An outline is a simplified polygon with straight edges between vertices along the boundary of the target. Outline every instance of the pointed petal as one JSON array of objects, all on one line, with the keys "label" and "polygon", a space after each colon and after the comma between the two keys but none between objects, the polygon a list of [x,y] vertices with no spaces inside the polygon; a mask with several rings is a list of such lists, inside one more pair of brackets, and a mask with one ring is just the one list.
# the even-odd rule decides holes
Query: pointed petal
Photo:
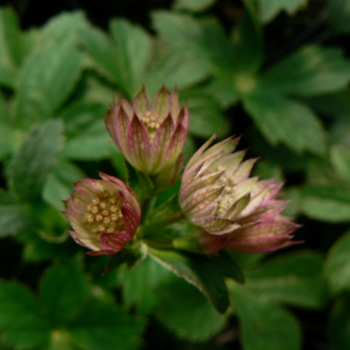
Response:
[{"label": "pointed petal", "polygon": [[141,115],[149,109],[149,103],[146,91],[144,85],[143,87],[134,100],[133,104],[133,108],[136,114],[139,116]]},{"label": "pointed petal", "polygon": [[231,241],[226,245],[226,249],[238,252],[245,253],[252,253],[267,252],[271,252],[283,248],[297,244],[302,244],[302,241],[291,241],[292,236],[288,235],[282,235],[284,236],[270,237],[263,237],[252,239],[241,240],[235,241]]},{"label": "pointed petal", "polygon": [[185,186],[181,188],[180,192],[179,199],[181,202],[187,198],[194,192],[202,188],[210,186],[213,186],[222,175],[225,171],[220,171],[218,172],[210,173],[207,175],[200,176],[195,178],[186,185]]},{"label": "pointed petal", "polygon": [[240,164],[240,166],[234,171],[232,175],[236,182],[240,182],[243,181],[248,178],[254,165],[257,160],[258,159],[249,159]]},{"label": "pointed petal", "polygon": [[165,86],[163,85],[162,87],[154,97],[150,108],[153,111],[158,115],[160,122],[164,119],[169,115],[170,111],[170,98],[169,93]]},{"label": "pointed petal", "polygon": [[134,208],[126,206],[122,206],[121,211],[123,216],[125,227],[127,232],[130,236],[131,238],[135,233],[137,228],[140,222],[140,216],[139,214]]},{"label": "pointed petal", "polygon": [[250,194],[246,194],[248,195],[245,195],[235,202],[233,204],[224,215],[226,217],[233,218],[237,218],[237,217],[241,212],[248,204],[250,200]]},{"label": "pointed petal", "polygon": [[171,138],[166,151],[165,157],[166,161],[168,164],[172,164],[177,158],[181,152],[182,151],[185,140],[186,139],[187,131],[181,124],[178,124]]},{"label": "pointed petal", "polygon": [[107,254],[114,254],[122,250],[125,245],[126,244],[130,241],[131,237],[125,232],[114,232],[116,233],[103,232],[100,236],[101,247],[103,252]]},{"label": "pointed petal", "polygon": [[255,225],[245,228],[239,229],[234,232],[232,237],[235,239],[247,239],[247,238],[251,239],[257,237],[276,237],[276,236],[289,234],[299,227],[297,224],[287,221],[268,220],[270,221],[265,221]]},{"label": "pointed petal", "polygon": [[118,102],[118,103],[124,111],[130,120],[131,120],[134,114],[134,110],[130,103],[125,99],[124,98],[120,98]]},{"label": "pointed petal", "polygon": [[204,209],[213,202],[220,196],[222,192],[224,187],[220,186],[221,187],[209,187],[199,190],[195,192],[181,203],[181,206],[186,215],[190,217],[198,212],[202,211]]},{"label": "pointed petal", "polygon": [[174,127],[172,118],[171,118],[170,113],[163,121],[157,130],[151,146],[151,150],[150,169],[151,174],[159,172],[166,162],[166,156],[165,156]]},{"label": "pointed petal", "polygon": [[239,227],[239,225],[236,225],[234,221],[230,219],[214,216],[206,216],[201,218],[197,218],[194,220],[192,220],[193,224],[200,227],[207,232],[211,234],[218,235],[220,235],[231,231]]},{"label": "pointed petal", "polygon": [[130,157],[130,163],[136,168],[143,171],[147,172],[148,168],[149,161],[150,155],[150,142],[148,133],[145,127],[140,121],[135,114],[128,128],[128,139],[127,141],[129,157]]},{"label": "pointed petal", "polygon": [[129,159],[127,141],[128,137],[127,132],[130,124],[130,120],[126,113],[124,109],[119,106],[109,110],[106,117],[105,121],[107,129],[113,139],[124,154],[128,160]]},{"label": "pointed petal", "polygon": [[179,97],[177,86],[176,85],[173,91],[170,95],[170,112],[174,119],[175,120],[176,120],[180,112],[180,108]]},{"label": "pointed petal", "polygon": [[258,207],[250,214],[246,216],[240,217],[238,220],[238,222],[243,224],[248,222],[261,221],[265,221],[273,218],[279,214],[286,206],[289,203],[286,201],[274,201],[266,205],[262,205]]}]

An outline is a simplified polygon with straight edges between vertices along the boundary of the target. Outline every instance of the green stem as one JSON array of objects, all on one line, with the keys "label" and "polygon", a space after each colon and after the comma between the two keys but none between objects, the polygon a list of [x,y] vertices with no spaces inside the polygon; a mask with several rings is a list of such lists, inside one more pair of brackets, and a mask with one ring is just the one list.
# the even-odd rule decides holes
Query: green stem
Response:
[{"label": "green stem", "polygon": [[61,235],[59,236],[53,236],[49,235],[42,230],[37,230],[38,235],[44,240],[51,243],[58,243],[56,244],[62,243],[66,241],[69,235],[67,231],[63,231],[65,232]]},{"label": "green stem", "polygon": [[152,222],[148,224],[147,224],[141,228],[142,235],[160,227],[165,227],[172,224],[181,221],[183,218],[184,220],[184,214],[181,212],[177,212],[177,213],[167,218]]}]

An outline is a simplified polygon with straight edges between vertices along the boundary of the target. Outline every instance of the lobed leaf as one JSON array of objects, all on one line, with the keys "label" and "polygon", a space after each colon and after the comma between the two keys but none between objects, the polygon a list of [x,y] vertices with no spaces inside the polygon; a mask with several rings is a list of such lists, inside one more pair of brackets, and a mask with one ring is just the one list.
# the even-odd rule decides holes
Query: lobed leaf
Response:
[{"label": "lobed leaf", "polygon": [[338,294],[344,291],[350,291],[350,263],[349,259],[350,247],[350,232],[347,232],[344,236],[339,239],[332,247],[328,254],[324,267],[324,273],[330,288],[332,294]]},{"label": "lobed leaf", "polygon": [[243,286],[233,285],[230,290],[233,302],[236,307],[242,331],[241,338],[244,350],[268,350],[273,349],[296,350],[300,349],[301,343],[301,330],[299,325],[295,318],[287,311],[255,293],[252,292]]},{"label": "lobed leaf", "polygon": [[57,264],[50,267],[46,272],[40,283],[40,293],[42,304],[49,316],[51,322],[53,326],[58,327],[70,320],[79,313],[86,302],[88,294],[88,284],[86,276],[82,272],[81,260],[75,258],[69,260],[62,265]]},{"label": "lobed leaf", "polygon": [[108,350],[112,349],[125,350],[135,350],[139,348],[141,344],[141,335],[145,324],[142,319],[138,319],[129,315],[121,308],[114,304],[98,301],[94,301],[80,313],[78,317],[67,326],[67,330],[75,344],[87,350]]},{"label": "lobed leaf", "polygon": [[340,49],[336,48],[327,48],[316,46],[307,46],[300,49],[274,65],[263,74],[261,80],[262,86],[270,90],[303,96],[309,96],[334,92],[346,87],[350,79],[350,62],[344,58]]},{"label": "lobed leaf", "polygon": [[281,141],[297,152],[308,150],[314,153],[321,155],[325,153],[326,149],[326,134],[320,122],[311,110],[307,106],[277,94],[265,91],[261,87],[244,96],[243,99],[244,107],[256,123],[258,127],[266,138],[273,144]]},{"label": "lobed leaf", "polygon": [[48,175],[54,166],[56,159],[55,159],[62,146],[62,138],[63,124],[58,120],[44,122],[40,127],[33,130],[19,148],[12,161],[10,176],[10,184],[15,194],[21,201],[30,202],[39,198]]},{"label": "lobed leaf", "polygon": [[32,349],[33,347],[37,347],[45,343],[49,339],[51,325],[48,323],[38,302],[26,287],[16,283],[0,281],[0,328],[4,331],[6,343],[7,342],[21,349]]},{"label": "lobed leaf", "polygon": [[77,48],[77,39],[75,35],[77,31],[84,23],[79,15],[64,16],[57,18],[50,22],[44,30],[42,36],[23,63],[19,75],[17,87],[16,104],[16,121],[20,127],[26,128],[40,121],[50,118],[57,109],[66,100],[73,89],[79,77],[82,67],[83,54]]},{"label": "lobed leaf", "polygon": [[179,9],[186,10],[194,12],[199,12],[204,10],[208,8],[214,4],[216,0],[176,0],[173,5],[175,9]]},{"label": "lobed leaf", "polygon": [[291,15],[298,11],[299,8],[306,5],[308,1],[306,0],[258,0],[260,18],[262,22],[267,22],[273,19],[277,14],[283,10],[287,12],[290,16]]},{"label": "lobed leaf", "polygon": [[227,322],[227,315],[221,315],[214,308],[196,288],[181,280],[178,279],[163,285],[157,290],[160,299],[158,308],[156,311],[156,316],[164,325],[175,333],[178,337],[194,341],[206,341],[222,330]]},{"label": "lobed leaf", "polygon": [[0,60],[0,85],[12,88],[15,86],[18,69],[23,57],[23,45],[20,27],[16,16],[13,10],[9,8],[2,8],[0,11],[0,53],[1,51]]},{"label": "lobed leaf", "polygon": [[220,313],[224,313],[227,309],[229,305],[229,302],[226,285],[222,277],[211,263],[210,259],[199,255],[181,252],[183,253],[172,250],[160,250],[149,247],[149,253],[150,257],[177,275],[198,288],[209,300]]},{"label": "lobed leaf", "polygon": [[344,34],[349,33],[350,29],[350,2],[345,0],[332,0],[327,3],[328,15],[327,19],[330,27],[335,34]]},{"label": "lobed leaf", "polygon": [[321,275],[323,260],[322,256],[316,253],[304,251],[291,253],[275,258],[269,260],[258,267],[248,272],[247,275],[249,289],[260,295],[262,297],[277,303],[285,303],[301,307],[312,308],[319,308],[323,306],[327,300],[327,295],[324,282]]}]

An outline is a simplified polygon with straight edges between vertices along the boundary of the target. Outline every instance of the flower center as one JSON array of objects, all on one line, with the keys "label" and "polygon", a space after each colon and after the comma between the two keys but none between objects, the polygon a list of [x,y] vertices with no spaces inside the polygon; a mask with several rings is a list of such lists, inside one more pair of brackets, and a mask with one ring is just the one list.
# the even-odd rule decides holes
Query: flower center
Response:
[{"label": "flower center", "polygon": [[151,141],[152,141],[156,133],[156,132],[160,125],[159,119],[158,115],[149,111],[147,111],[140,116],[139,117],[140,121],[143,123],[147,130],[149,134]]},{"label": "flower center", "polygon": [[104,232],[117,232],[123,229],[124,225],[124,220],[120,208],[120,203],[118,198],[114,195],[112,195],[106,191],[93,199],[90,204],[86,207],[85,222],[88,226],[92,232],[98,235]]}]

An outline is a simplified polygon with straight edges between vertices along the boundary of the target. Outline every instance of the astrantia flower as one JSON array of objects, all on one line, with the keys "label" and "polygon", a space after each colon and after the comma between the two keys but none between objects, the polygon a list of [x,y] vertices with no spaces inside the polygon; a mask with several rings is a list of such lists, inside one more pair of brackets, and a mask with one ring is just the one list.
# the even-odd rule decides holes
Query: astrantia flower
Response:
[{"label": "astrantia flower", "polygon": [[298,226],[279,213],[285,208],[287,202],[280,199],[279,191],[282,185],[276,183],[272,180],[266,180],[258,181],[258,177],[248,177],[256,159],[252,159],[242,162],[245,152],[241,151],[232,153],[239,140],[230,138],[208,148],[215,137],[211,137],[194,155],[190,160],[185,169],[181,186],[179,199],[182,210],[190,221],[196,226],[199,233],[197,238],[202,250],[206,252],[213,252],[226,249],[242,252],[263,252],[272,251],[296,243],[291,241],[292,233]]},{"label": "astrantia flower", "polygon": [[138,170],[150,175],[158,174],[166,168],[176,167],[183,147],[188,129],[189,121],[189,113],[188,109],[180,106],[178,94],[176,89],[170,94],[166,88],[162,87],[154,98],[151,104],[148,100],[144,87],[134,100],[132,106],[126,99],[121,99],[109,109],[106,118],[106,126],[111,136],[118,146],[130,164]]},{"label": "astrantia flower", "polygon": [[91,249],[90,255],[114,254],[122,250],[124,246],[132,239],[140,222],[141,210],[139,202],[133,190],[117,178],[100,173],[102,180],[90,179],[84,179],[75,183],[75,191],[68,200],[64,201],[66,208],[63,212],[75,231],[70,231],[71,235],[77,243]]}]

